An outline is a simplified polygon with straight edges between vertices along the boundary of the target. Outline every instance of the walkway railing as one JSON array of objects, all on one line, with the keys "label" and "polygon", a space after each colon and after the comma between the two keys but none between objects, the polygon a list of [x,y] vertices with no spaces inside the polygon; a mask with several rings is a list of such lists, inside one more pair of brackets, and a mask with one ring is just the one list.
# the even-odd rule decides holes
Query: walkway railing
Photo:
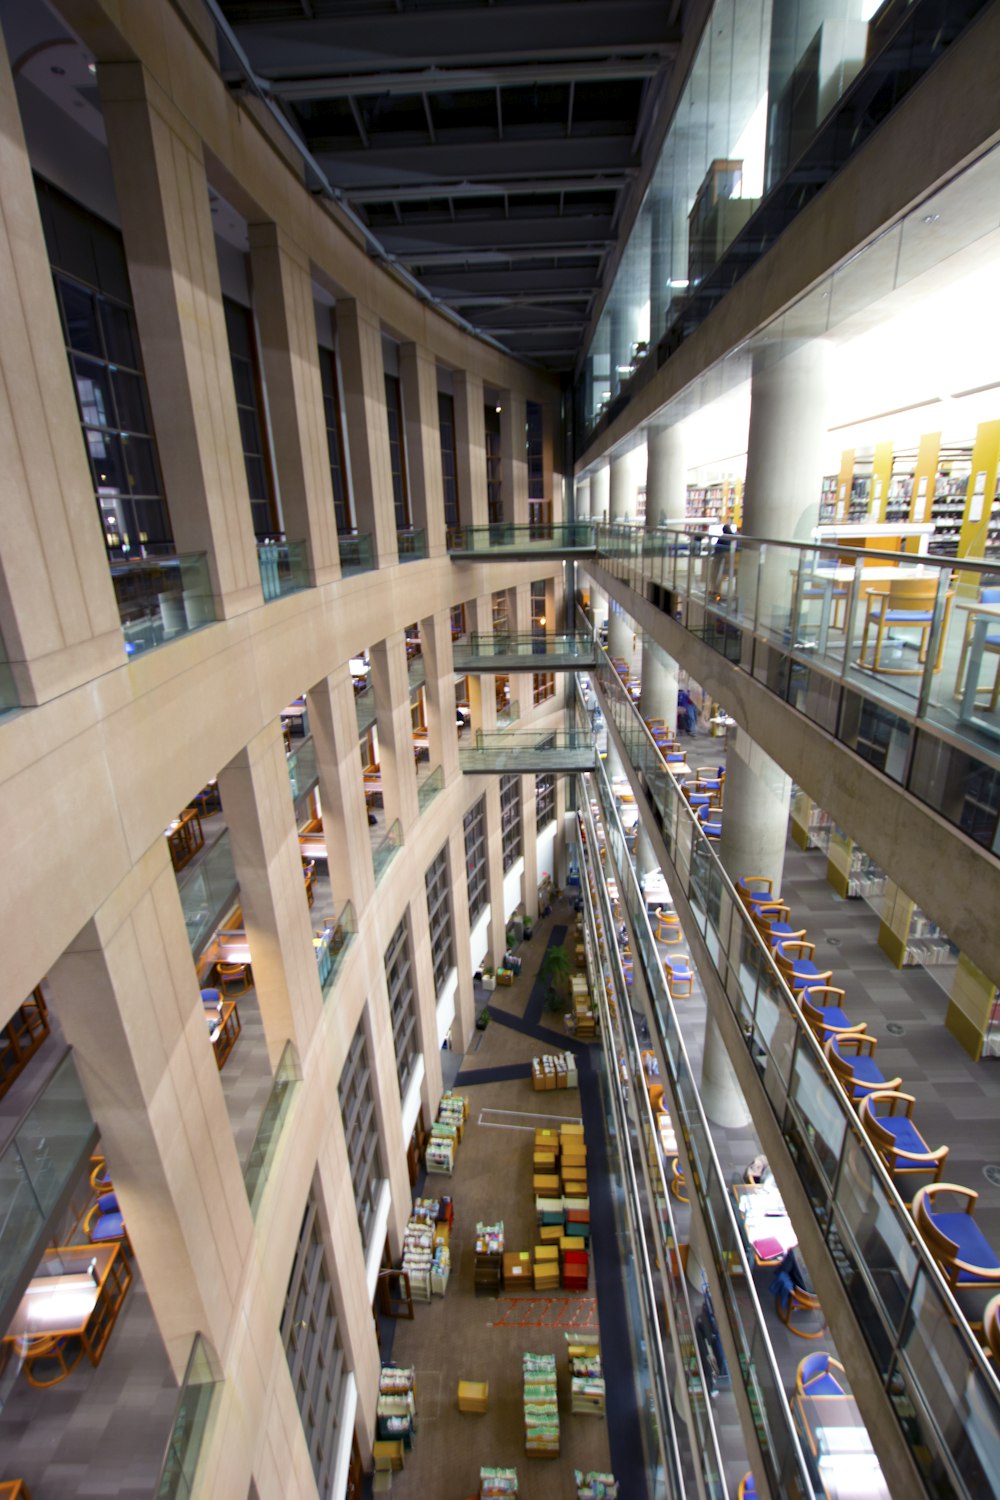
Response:
[{"label": "walkway railing", "polygon": [[373,570],[376,566],[374,551],[373,538],[371,534],[350,533],[338,536],[338,546],[341,569],[341,576],[345,578]]},{"label": "walkway railing", "polygon": [[424,811],[444,787],[442,766],[437,766],[429,772],[427,776],[418,783],[418,805],[420,812]]},{"label": "walkway railing", "polygon": [[207,1344],[200,1334],[195,1337],[180,1392],[173,1425],[167,1446],[156,1491],[157,1500],[189,1500],[194,1492],[196,1469],[216,1393],[222,1382],[213,1369]]},{"label": "walkway railing", "polygon": [[373,850],[373,860],[374,876],[376,884],[380,881],[386,870],[403,843],[403,836],[400,822],[397,818],[390,826],[385,836]]},{"label": "walkway railing", "polygon": [[469,526],[451,529],[448,536],[449,554],[457,561],[463,557],[488,555],[492,553],[508,556],[514,553],[542,554],[563,553],[593,553],[595,543],[593,522],[570,522],[528,523],[496,522],[481,526]]},{"label": "walkway railing", "polygon": [[592,768],[594,761],[593,739],[589,731],[573,730],[554,730],[486,732],[477,730],[473,747],[459,749],[459,766],[465,774],[497,773],[558,772],[582,771]]},{"label": "walkway railing", "polygon": [[1000,1494],[1000,1476],[990,1455],[1000,1452],[1000,1383],[895,1188],[710,843],[661,758],[649,732],[608,659],[594,675],[606,717],[612,722],[662,835],[670,863],[670,886],[689,904],[753,1060],[835,1268],[857,1312],[858,1324],[929,1495],[952,1492],[965,1497]]},{"label": "walkway railing", "polygon": [[[641,1321],[646,1331],[643,1349],[634,1351],[641,1411],[655,1411],[662,1436],[668,1493],[680,1496],[691,1493],[696,1474],[701,1476],[706,1496],[719,1500],[726,1494],[723,1467],[705,1373],[703,1369],[671,1205],[666,1170],[648,1092],[640,1083],[645,1075],[616,937],[616,928],[605,880],[595,855],[599,844],[588,799],[584,796],[577,824],[582,833],[581,865],[587,873],[583,893],[587,928],[596,934],[600,961],[592,952],[587,955],[596,971],[589,976],[600,1006],[603,1035],[613,1040],[604,1049],[607,1093],[612,1097],[623,1177],[634,1223],[634,1239],[640,1273],[636,1279],[642,1300]],[[686,1419],[678,1425],[674,1419],[674,1390],[679,1390]],[[610,1003],[607,988],[614,990],[614,1005]],[[659,1268],[656,1287],[653,1266]],[[619,1058],[626,1075],[615,1065]]]},{"label": "walkway railing", "polygon": [[197,552],[167,556],[111,560],[109,566],[122,626],[126,655],[132,657],[171,642],[216,620],[216,614],[206,552]]},{"label": "walkway railing", "polygon": [[306,554],[306,542],[296,541],[258,543],[257,549],[263,596],[265,603],[308,588],[309,582]]},{"label": "walkway railing", "polygon": [[[735,537],[730,550],[716,551],[714,540],[679,526],[648,531],[633,524],[598,527],[599,560],[608,571],[744,670],[989,849],[994,843],[1000,806],[995,788],[1000,764],[1000,581],[998,561]],[[970,787],[969,796],[955,797],[955,785]]]},{"label": "walkway railing", "polygon": [[398,558],[401,563],[426,558],[428,554],[426,530],[418,528],[412,528],[397,533]]},{"label": "walkway railing", "polygon": [[318,784],[318,772],[315,741],[310,734],[287,758],[287,762],[293,800],[297,802],[304,797]]},{"label": "walkway railing", "polygon": [[273,1081],[244,1171],[244,1181],[252,1214],[256,1217],[268,1179],[289,1107],[292,1093],[300,1079],[294,1045],[287,1041],[274,1074]]},{"label": "walkway railing", "polygon": [[178,888],[192,955],[197,958],[223,915],[231,909],[239,890],[231,848],[230,833],[227,827],[194,867],[178,877]]},{"label": "walkway railing", "polygon": [[591,667],[596,663],[593,635],[590,631],[564,634],[473,633],[454,645],[454,664],[456,672],[494,671],[499,672],[531,670],[535,671],[574,670]]}]

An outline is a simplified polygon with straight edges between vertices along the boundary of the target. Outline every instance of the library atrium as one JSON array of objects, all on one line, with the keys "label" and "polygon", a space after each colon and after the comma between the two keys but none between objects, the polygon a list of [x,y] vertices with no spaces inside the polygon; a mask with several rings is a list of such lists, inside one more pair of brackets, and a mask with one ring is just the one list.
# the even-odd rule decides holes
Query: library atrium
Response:
[{"label": "library atrium", "polygon": [[0,1500],[497,1500],[1000,1499],[1000,5],[990,0],[0,0],[0,445],[0,798],[5,996],[0,1039]]}]

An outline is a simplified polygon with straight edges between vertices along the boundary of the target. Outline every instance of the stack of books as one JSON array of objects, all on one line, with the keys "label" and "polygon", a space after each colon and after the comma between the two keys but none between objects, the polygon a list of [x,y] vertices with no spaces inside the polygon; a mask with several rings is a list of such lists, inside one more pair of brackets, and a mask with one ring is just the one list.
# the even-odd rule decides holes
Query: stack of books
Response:
[{"label": "stack of books", "polygon": [[501,1468],[483,1467],[480,1471],[480,1500],[508,1500],[511,1496],[516,1500],[518,1493],[516,1468]]},{"label": "stack of books", "polygon": [[526,1453],[530,1456],[558,1457],[560,1451],[556,1367],[555,1355],[542,1355],[526,1352],[523,1356],[523,1385]]},{"label": "stack of books", "polygon": [[578,1336],[566,1333],[571,1381],[571,1409],[574,1414],[605,1415],[605,1382],[603,1377],[598,1344],[580,1341]]},{"label": "stack of books", "polygon": [[573,1470],[577,1489],[577,1500],[618,1500],[619,1488],[613,1474],[596,1471],[590,1471],[585,1474],[581,1471]]}]

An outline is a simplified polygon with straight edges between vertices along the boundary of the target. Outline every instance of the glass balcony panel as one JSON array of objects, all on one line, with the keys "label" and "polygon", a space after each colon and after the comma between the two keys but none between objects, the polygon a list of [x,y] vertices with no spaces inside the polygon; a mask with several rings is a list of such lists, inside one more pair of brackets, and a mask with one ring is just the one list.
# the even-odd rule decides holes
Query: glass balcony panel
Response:
[{"label": "glass balcony panel", "polygon": [[442,767],[437,766],[418,784],[418,805],[421,812],[425,810],[443,788],[444,783]]},{"label": "glass balcony panel", "polygon": [[339,913],[331,912],[321,916],[319,932],[328,939],[326,946],[326,957],[322,960],[317,954],[317,961],[321,966],[320,978],[324,1001],[328,998],[333,988],[346,953],[357,932],[357,927],[353,904],[347,900]]},{"label": "glass balcony panel", "polygon": [[342,577],[348,577],[374,570],[376,566],[374,551],[373,538],[371,534],[352,533],[339,535],[338,546]]},{"label": "glass balcony panel", "polygon": [[860,1138],[850,1133],[845,1143],[835,1199],[835,1224],[841,1242],[854,1262],[863,1265],[871,1297],[886,1328],[894,1334],[900,1330],[909,1295],[918,1270],[918,1260],[913,1243],[913,1226],[891,1201],[885,1184],[869,1159]]},{"label": "glass balcony panel", "polygon": [[519,670],[528,661],[538,670],[551,670],[557,666],[572,670],[596,665],[594,635],[588,631],[566,634],[473,633],[454,646],[454,663],[456,671]]},{"label": "glass balcony panel", "polygon": [[220,919],[234,902],[238,892],[238,884],[231,850],[229,829],[226,829],[205,853],[197,865],[184,873],[178,881],[179,892],[192,954],[197,958]]},{"label": "glass balcony panel", "polygon": [[424,559],[428,556],[426,530],[417,528],[412,528],[397,533],[398,558],[400,562],[408,562],[414,560]]},{"label": "glass balcony panel", "polygon": [[[836,1177],[845,1137],[846,1123],[843,1109],[818,1060],[812,1054],[807,1039],[803,1036],[795,1048],[790,1089],[788,1095],[788,1112],[797,1118],[800,1136],[824,1179],[829,1195]],[[772,1054],[781,1046],[781,1018],[771,1041]]]},{"label": "glass balcony panel", "polygon": [[454,536],[454,545],[449,548],[457,555],[463,553],[485,553],[501,551],[509,554],[516,551],[545,553],[592,552],[594,548],[595,527],[592,521],[569,522],[536,522],[516,525],[510,522],[494,522],[484,526],[469,526],[459,529]]},{"label": "glass balcony panel", "polygon": [[315,740],[310,736],[299,745],[287,758],[287,762],[293,800],[297,802],[308,794],[318,782],[318,773]]},{"label": "glass balcony panel", "polygon": [[175,1417],[156,1492],[157,1500],[189,1500],[194,1492],[196,1470],[216,1391],[221,1383],[212,1368],[208,1348],[199,1334],[195,1339],[180,1393]]},{"label": "glass balcony panel", "polygon": [[397,818],[390,826],[384,838],[373,850],[373,862],[375,881],[379,882],[401,846],[403,842],[401,824]]},{"label": "glass balcony panel", "polygon": [[304,541],[288,541],[283,543],[273,542],[258,543],[257,547],[259,567],[264,601],[269,602],[308,588],[309,584],[306,545]]},{"label": "glass balcony panel", "polygon": [[294,1088],[299,1080],[293,1044],[289,1040],[283,1050],[244,1171],[244,1181],[252,1213],[255,1218],[268,1180]]},{"label": "glass balcony panel", "polygon": [[109,564],[123,631],[126,655],[132,657],[170,642],[215,621],[216,616],[206,553],[199,552],[172,556],[111,560]]},{"label": "glass balcony panel", "polygon": [[585,771],[593,768],[594,760],[593,738],[590,731],[563,730],[559,731],[530,731],[476,732],[475,746],[459,748],[459,762],[462,769],[473,774],[482,771]]}]

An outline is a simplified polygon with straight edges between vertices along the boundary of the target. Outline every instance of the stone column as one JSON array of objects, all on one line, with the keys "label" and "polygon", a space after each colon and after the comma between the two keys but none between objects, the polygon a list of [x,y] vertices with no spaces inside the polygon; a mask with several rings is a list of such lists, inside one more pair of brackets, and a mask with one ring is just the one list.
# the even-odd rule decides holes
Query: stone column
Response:
[{"label": "stone column", "polygon": [[459,501],[459,513],[463,521],[474,526],[485,526],[488,522],[488,501],[485,434],[485,405],[482,377],[467,371],[453,371],[452,381],[455,416],[456,465]]},{"label": "stone column", "polygon": [[665,523],[682,523],[685,517],[687,480],[685,435],[683,425],[677,423],[666,427],[650,426],[647,432],[646,518],[647,530]]},{"label": "stone column", "polygon": [[460,818],[450,832],[448,842],[448,873],[450,888],[457,974],[456,1012],[453,1024],[456,1040],[456,1050],[465,1051],[473,1035],[476,1016],[475,998],[473,990],[473,960],[470,951],[471,938],[465,858],[464,824]]},{"label": "stone column", "polygon": [[453,652],[451,639],[450,610],[444,609],[420,621],[420,631],[426,674],[424,690],[427,713],[430,765],[441,769],[444,784],[448,784],[459,774],[458,759],[458,739],[456,729]]},{"label": "stone column", "polygon": [[575,481],[575,520],[589,520],[591,516],[591,480],[589,477]]},{"label": "stone column", "polygon": [[433,355],[422,346],[412,342],[400,345],[399,360],[411,505],[414,527],[426,530],[428,557],[442,556],[446,549],[446,533],[444,512],[440,420],[437,395],[437,367]]},{"label": "stone column", "polygon": [[372,683],[376,698],[376,719],[383,803],[387,829],[398,817],[404,837],[419,814],[412,736],[412,724],[404,633],[396,632],[370,649]]},{"label": "stone column", "polygon": [[508,389],[501,394],[501,461],[505,519],[520,525],[528,523],[528,483],[525,398]]},{"label": "stone column", "polygon": [[637,832],[635,851],[635,861],[637,873],[640,879],[659,867],[659,861],[640,817]]},{"label": "stone column", "polygon": [[634,623],[622,610],[615,600],[610,600],[608,646],[609,655],[614,659],[624,660],[634,675],[637,666],[638,644]]},{"label": "stone column", "polygon": [[637,492],[642,453],[642,449],[633,449],[612,458],[610,468],[609,500],[611,521],[616,522],[634,519],[637,511]]},{"label": "stone column", "polygon": [[522,845],[524,857],[524,868],[522,882],[522,897],[526,914],[534,920],[538,915],[538,903],[537,899],[539,878],[537,846],[536,775],[532,773],[521,777],[522,827]]},{"label": "stone column", "polygon": [[201,140],[138,62],[100,64],[98,79],[139,335],[177,551],[207,551],[216,613],[224,619],[260,605],[262,594]]},{"label": "stone column", "polygon": [[339,299],[336,305],[337,340],[343,383],[345,418],[349,434],[350,462],[356,522],[359,532],[371,534],[379,568],[397,563],[398,555],[380,325],[376,314],[353,299]]},{"label": "stone column", "polygon": [[672,733],[677,734],[678,671],[677,662],[671,657],[649,635],[643,635],[642,640],[640,712],[644,718],[659,718],[664,720]]},{"label": "stone column", "polygon": [[[474,672],[467,677],[471,718],[471,735],[474,743],[476,732],[493,733],[496,729],[496,695],[495,674]],[[488,594],[467,603],[466,610],[467,625],[470,633],[487,634],[492,633],[492,599]]]},{"label": "stone column", "polygon": [[165,839],[159,837],[50,970],[47,979],[63,1033],[72,1048],[90,1110],[96,1123],[160,1333],[178,1381],[182,1377],[195,1333],[204,1332],[217,1350],[225,1351],[245,1291],[244,1274],[253,1243],[253,1222],[201,1002],[174,872]]},{"label": "stone column", "polygon": [[366,906],[374,887],[372,862],[353,687],[348,667],[343,665],[308,691],[308,712],[315,745],[324,834],[334,855],[327,863],[336,912],[340,910],[349,899],[358,913]]},{"label": "stone column", "polygon": [[[521,584],[508,591],[510,627],[513,634],[528,636],[532,631],[531,604],[531,584]],[[534,667],[527,671],[513,672],[509,675],[510,701],[519,705],[519,720],[527,719],[533,712],[533,681]],[[537,659],[538,670],[545,670],[545,656],[540,653]],[[532,659],[524,658],[526,663]]]},{"label": "stone column", "polygon": [[310,583],[320,585],[340,578],[339,554],[309,258],[275,223],[258,223],[249,227],[250,253],[254,303],[261,337],[261,352],[272,422],[271,431],[275,463],[280,479],[282,515],[286,537],[291,541],[303,539],[307,542]]},{"label": "stone column", "polygon": [[243,917],[252,958],[253,977],[272,1066],[276,1066],[287,1039],[294,1039],[300,1056],[305,1056],[319,1018],[322,1001],[290,784],[280,720],[271,721],[219,774],[219,791],[229,831]]},{"label": "stone column", "polygon": [[488,947],[490,962],[495,966],[501,962],[506,946],[506,934],[503,895],[503,884],[504,878],[500,805],[500,776],[492,775],[485,778],[486,784],[485,802],[488,891],[490,907],[490,917],[488,933]]},{"label": "stone column", "polygon": [[0,629],[21,704],[35,706],[113,670],[125,661],[120,622],[66,354],[28,154],[4,43],[0,36],[0,192],[5,209],[0,229],[0,283],[3,311],[3,337],[0,341],[0,421],[4,458],[4,483],[0,490]]},{"label": "stone column", "polygon": [[[428,1116],[433,1119],[442,1091],[441,1051],[437,1037],[437,999],[430,939],[425,876],[414,872],[413,893],[409,906],[408,922],[413,964],[412,973],[419,1047],[424,1059],[424,1076],[421,1088],[421,1098]],[[403,1141],[404,1151],[408,1144],[408,1137],[404,1132]]]},{"label": "stone column", "polygon": [[595,522],[604,523],[608,521],[610,513],[610,464],[605,464],[592,472],[590,483],[591,517]]}]

